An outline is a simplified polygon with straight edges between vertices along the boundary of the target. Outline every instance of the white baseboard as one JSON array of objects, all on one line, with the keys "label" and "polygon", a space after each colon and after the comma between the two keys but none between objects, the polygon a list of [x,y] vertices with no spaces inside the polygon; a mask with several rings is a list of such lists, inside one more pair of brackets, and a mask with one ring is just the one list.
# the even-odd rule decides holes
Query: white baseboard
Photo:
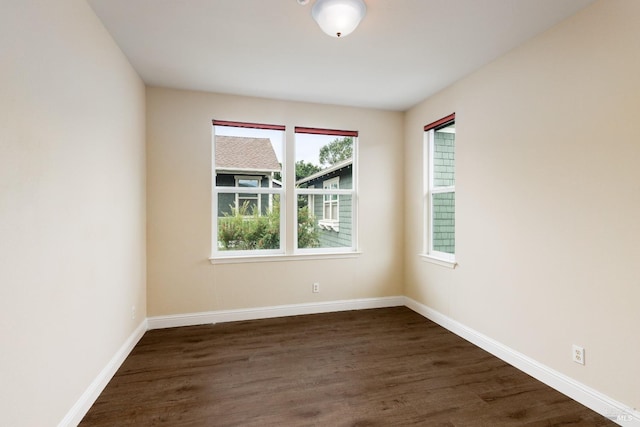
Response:
[{"label": "white baseboard", "polygon": [[400,306],[405,306],[405,297],[399,296],[346,300],[263,307],[255,308],[215,311],[151,317],[147,319],[148,323],[148,329],[160,329],[165,328],[237,321],[260,319],[289,316],[343,311]]},{"label": "white baseboard", "polygon": [[138,326],[108,363],[102,370],[58,425],[58,427],[77,426],[99,396],[124,361],[147,330],[147,321],[145,320]]},{"label": "white baseboard", "polygon": [[612,399],[605,395],[506,346],[442,314],[435,310],[408,297],[404,297],[404,305],[432,321],[510,364],[598,413],[625,427],[640,427],[640,413],[625,405]]}]

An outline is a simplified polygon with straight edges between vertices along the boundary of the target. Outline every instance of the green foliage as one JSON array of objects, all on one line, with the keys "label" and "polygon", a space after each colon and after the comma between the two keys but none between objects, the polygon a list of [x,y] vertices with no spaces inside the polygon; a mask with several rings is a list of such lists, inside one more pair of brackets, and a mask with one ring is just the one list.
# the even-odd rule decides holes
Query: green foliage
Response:
[{"label": "green foliage", "polygon": [[[313,174],[322,170],[321,167],[309,162],[310,163],[300,160],[295,163],[295,180],[297,181],[301,179],[309,176]],[[282,181],[282,177],[281,172],[274,172],[274,180]]]},{"label": "green foliage", "polygon": [[303,160],[298,160],[295,165],[296,181],[307,177],[322,170],[322,168],[312,163],[308,163]]},{"label": "green foliage", "polygon": [[342,161],[352,158],[353,154],[353,137],[344,137],[342,138],[338,138],[321,148],[319,152],[319,160],[321,164],[330,166]]},{"label": "green foliage", "polygon": [[[296,171],[296,181],[305,178],[314,174],[322,170],[322,168],[312,163],[308,163],[303,160],[298,160],[295,165]],[[307,207],[308,201],[307,196],[303,195],[298,195],[298,205],[299,209]]]},{"label": "green foliage", "polygon": [[312,215],[310,214],[308,206],[305,206],[298,209],[298,248],[310,248],[319,247],[319,232],[315,224],[315,221]]},{"label": "green foliage", "polygon": [[[231,214],[225,213],[223,217],[218,219],[218,239],[221,250],[241,250],[280,249],[280,203],[278,198],[274,198],[273,207],[263,216],[258,210],[249,206],[249,201],[238,208],[230,205]],[[309,214],[307,209],[300,209],[298,221],[299,242],[304,242],[305,246],[299,243],[299,247],[319,247],[318,231],[313,219]]]}]

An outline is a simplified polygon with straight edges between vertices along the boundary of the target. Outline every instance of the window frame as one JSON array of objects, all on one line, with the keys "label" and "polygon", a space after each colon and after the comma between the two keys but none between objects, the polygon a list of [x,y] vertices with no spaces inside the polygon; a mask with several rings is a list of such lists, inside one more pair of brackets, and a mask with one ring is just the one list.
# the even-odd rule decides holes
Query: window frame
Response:
[{"label": "window frame", "polygon": [[[423,245],[423,252],[422,256],[429,260],[435,261],[435,263],[453,268],[457,265],[455,249],[453,254],[436,250],[434,248],[434,196],[441,194],[453,194],[454,204],[456,191],[455,178],[453,185],[443,186],[436,186],[434,172],[435,136],[435,132],[456,123],[455,112],[424,127],[423,190],[423,208],[424,212],[423,219],[424,228]],[[454,221],[454,243],[455,241],[455,219]],[[456,147],[454,139],[454,152]],[[454,171],[456,165],[454,160]]]},{"label": "window frame", "polygon": [[[361,253],[358,249],[358,210],[357,185],[358,131],[348,131],[325,129],[296,127],[293,134],[306,133],[353,138],[352,160],[352,188],[346,189],[325,190],[317,187],[295,188],[295,178],[290,182],[289,170],[295,167],[295,158],[296,140],[290,136],[284,125],[271,125],[255,123],[216,120],[212,120],[212,142],[211,169],[212,189],[211,214],[212,224],[211,237],[212,247],[209,259],[212,264],[288,261],[318,259],[337,259],[358,257]],[[281,176],[279,180],[269,177],[261,177],[269,180],[269,187],[238,187],[237,175],[233,173],[235,186],[216,186],[218,171],[216,167],[216,126],[221,126],[282,131]],[[249,194],[257,197],[260,202],[264,193],[269,195],[269,207],[271,208],[274,194],[280,197],[280,247],[276,249],[232,250],[221,250],[218,240],[219,220],[218,204],[220,194],[234,194],[237,206],[238,194]],[[316,248],[298,248],[298,195],[307,196],[314,212],[317,196],[323,196],[327,193],[335,195],[338,199],[342,196],[350,196],[352,223],[351,246]],[[256,175],[250,176],[245,178],[256,179]],[[273,186],[277,182],[280,187]],[[222,174],[229,175],[222,170]]]},{"label": "window frame", "polygon": [[[294,132],[294,136],[301,134],[308,134],[341,137],[351,137],[353,142],[352,153],[352,184],[350,189],[325,189],[323,184],[323,188],[302,188],[294,187],[293,196],[294,202],[294,224],[296,224],[294,235],[294,254],[299,255],[342,254],[348,255],[358,253],[358,142],[359,131],[354,131],[301,127],[295,127]],[[339,247],[301,248],[298,247],[298,228],[297,230],[298,216],[297,201],[299,195],[316,197],[317,196],[323,196],[323,219],[324,217],[324,197],[328,195],[337,197],[339,206],[339,200],[341,196],[351,196],[351,219],[352,223],[351,234],[351,245]],[[327,222],[335,231],[340,231],[336,224]],[[297,145],[297,138],[294,139],[294,153]],[[294,154],[294,164],[296,157]],[[325,181],[330,181],[334,178],[330,179]]]},{"label": "window frame", "polygon": [[[337,232],[339,231],[339,214],[340,204],[338,195],[332,193],[323,195],[323,212],[322,218],[319,222],[320,227],[324,227]],[[333,190],[340,189],[340,177],[336,176],[327,180],[323,181],[323,190]],[[338,217],[333,218],[333,207],[335,204],[335,212]],[[329,210],[329,218],[327,218],[327,205]],[[334,182],[336,186],[333,187]]]},{"label": "window frame", "polygon": [[[211,170],[212,184],[211,217],[212,221],[211,240],[211,253],[210,260],[238,259],[252,257],[258,257],[284,255],[286,248],[286,163],[286,128],[282,125],[277,125],[230,121],[212,120],[212,145]],[[278,131],[282,132],[282,160],[281,169],[282,187],[273,187],[271,178],[268,187],[261,187],[262,179],[256,175],[234,175],[234,186],[217,186],[217,180],[218,172],[216,166],[216,126]],[[218,234],[219,224],[218,199],[220,194],[234,194],[235,206],[239,207],[240,194],[256,196],[258,200],[259,212],[263,213],[260,206],[263,193],[269,195],[269,206],[271,209],[273,196],[277,194],[280,198],[280,214],[279,237],[280,247],[276,249],[230,250],[221,250],[219,246]],[[239,187],[238,183],[240,179],[258,180],[259,187]]]},{"label": "window frame", "polygon": [[[262,177],[245,175],[234,175],[235,184],[235,188],[262,188]],[[255,193],[236,193],[235,198],[235,203],[236,209],[240,208],[242,204],[240,202],[241,199],[246,200],[255,200],[258,212],[262,213],[262,198],[259,194]],[[241,187],[238,182],[243,181],[257,181],[257,187]],[[241,198],[241,194],[246,195]]]}]

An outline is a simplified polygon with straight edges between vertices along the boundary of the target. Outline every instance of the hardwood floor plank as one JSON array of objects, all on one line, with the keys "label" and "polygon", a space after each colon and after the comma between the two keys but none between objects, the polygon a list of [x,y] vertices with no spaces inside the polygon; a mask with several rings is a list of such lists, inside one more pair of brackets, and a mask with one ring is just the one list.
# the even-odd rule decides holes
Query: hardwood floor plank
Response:
[{"label": "hardwood floor plank", "polygon": [[386,426],[392,425],[465,426],[548,426],[561,425],[584,426],[610,426],[612,422],[404,307],[322,314],[148,331],[131,353],[80,424],[86,426]]}]

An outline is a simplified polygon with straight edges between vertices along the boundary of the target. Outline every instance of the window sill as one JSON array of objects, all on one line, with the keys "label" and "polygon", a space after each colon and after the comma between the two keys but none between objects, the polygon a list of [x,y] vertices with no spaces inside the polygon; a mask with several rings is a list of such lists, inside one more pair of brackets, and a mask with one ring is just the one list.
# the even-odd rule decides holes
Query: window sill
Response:
[{"label": "window sill", "polygon": [[419,254],[419,256],[423,261],[441,266],[448,268],[453,269],[458,265],[457,262],[436,257],[426,254]]},{"label": "window sill", "polygon": [[338,221],[328,220],[320,220],[318,224],[320,228],[324,230],[331,231],[339,232],[339,223]]},{"label": "window sill", "polygon": [[356,258],[360,256],[363,252],[344,252],[340,253],[318,253],[314,254],[278,255],[267,255],[223,257],[209,258],[210,263],[214,265],[221,264],[256,263],[263,262],[275,262],[298,261],[318,260],[337,259],[345,259]]}]

